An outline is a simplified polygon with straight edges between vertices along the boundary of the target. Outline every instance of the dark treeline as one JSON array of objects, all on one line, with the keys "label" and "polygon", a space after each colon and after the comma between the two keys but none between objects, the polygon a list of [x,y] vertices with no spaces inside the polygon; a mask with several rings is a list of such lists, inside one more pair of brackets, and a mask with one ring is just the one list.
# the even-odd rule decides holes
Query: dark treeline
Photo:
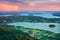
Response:
[{"label": "dark treeline", "polygon": [[42,22],[49,23],[60,23],[60,18],[47,18],[35,16],[2,16],[4,17],[0,17],[0,23],[13,22],[41,22],[44,23]]}]

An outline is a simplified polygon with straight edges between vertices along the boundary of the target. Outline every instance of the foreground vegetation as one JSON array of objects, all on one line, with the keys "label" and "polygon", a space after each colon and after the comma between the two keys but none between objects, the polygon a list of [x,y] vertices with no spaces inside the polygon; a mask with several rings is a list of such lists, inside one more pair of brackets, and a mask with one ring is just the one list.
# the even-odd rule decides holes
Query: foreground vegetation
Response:
[{"label": "foreground vegetation", "polygon": [[29,34],[19,30],[15,30],[14,28],[4,27],[6,26],[2,27],[4,26],[0,27],[0,40],[39,40],[34,38],[30,36],[29,35]]},{"label": "foreground vegetation", "polygon": [[43,30],[37,29],[31,29],[33,28],[29,29],[31,28],[26,28],[22,26],[18,26],[16,27],[13,25],[0,25],[0,40],[60,40],[59,36],[60,38],[60,34],[58,34],[51,32]]}]

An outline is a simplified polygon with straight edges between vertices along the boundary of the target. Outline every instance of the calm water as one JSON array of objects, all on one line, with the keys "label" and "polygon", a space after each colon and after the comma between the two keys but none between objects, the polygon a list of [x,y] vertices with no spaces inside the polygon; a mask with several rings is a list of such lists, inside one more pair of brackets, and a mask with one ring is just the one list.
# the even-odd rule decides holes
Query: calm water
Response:
[{"label": "calm water", "polygon": [[[60,33],[59,28],[60,30],[60,24],[56,23],[35,23],[23,22],[17,22],[13,23],[9,23],[8,25],[12,25],[19,26],[23,26],[27,28],[31,28],[40,29],[46,30],[57,33]],[[52,24],[56,25],[56,27],[50,28],[49,25]]]},{"label": "calm water", "polygon": [[53,16],[52,13],[43,13],[39,15],[35,14],[37,15],[34,14],[34,16],[40,16],[46,18],[60,18],[59,16]]}]

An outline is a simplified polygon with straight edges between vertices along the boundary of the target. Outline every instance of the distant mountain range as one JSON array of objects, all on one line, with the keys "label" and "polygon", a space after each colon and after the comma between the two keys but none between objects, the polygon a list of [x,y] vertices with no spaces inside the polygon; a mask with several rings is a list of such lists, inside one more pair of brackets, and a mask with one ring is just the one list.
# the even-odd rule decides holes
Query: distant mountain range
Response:
[{"label": "distant mountain range", "polygon": [[30,16],[43,14],[48,14],[46,13],[51,14],[54,16],[60,16],[60,11],[40,11],[42,12],[36,11],[32,11],[34,12],[0,12],[0,16],[3,15],[8,15],[12,16],[10,15],[17,16]]}]

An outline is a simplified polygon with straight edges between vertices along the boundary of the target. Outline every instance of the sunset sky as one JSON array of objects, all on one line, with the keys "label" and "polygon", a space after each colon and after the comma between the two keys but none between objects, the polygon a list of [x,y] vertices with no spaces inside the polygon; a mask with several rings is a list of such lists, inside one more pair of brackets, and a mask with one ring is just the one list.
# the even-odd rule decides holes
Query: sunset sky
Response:
[{"label": "sunset sky", "polygon": [[6,12],[19,11],[60,11],[60,0],[0,0],[0,12]]}]

